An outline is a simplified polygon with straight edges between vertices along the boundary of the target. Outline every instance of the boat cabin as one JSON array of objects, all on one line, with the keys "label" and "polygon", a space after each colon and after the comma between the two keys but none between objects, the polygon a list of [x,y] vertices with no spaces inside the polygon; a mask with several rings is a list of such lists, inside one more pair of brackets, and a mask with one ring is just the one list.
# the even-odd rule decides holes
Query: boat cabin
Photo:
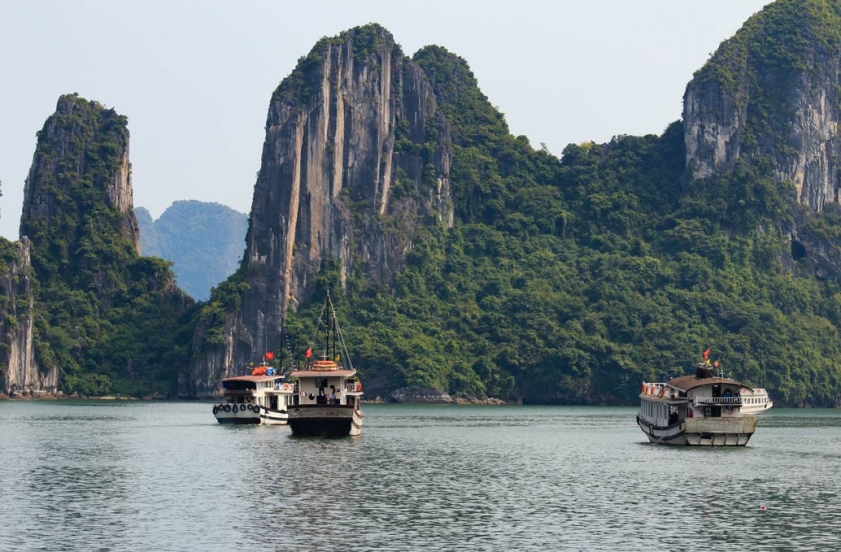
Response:
[{"label": "boat cabin", "polygon": [[352,406],[356,409],[360,409],[360,401],[362,394],[362,385],[355,376],[356,370],[340,369],[335,361],[321,360],[308,365],[306,370],[294,371],[289,377],[297,378],[296,399],[298,405],[339,405]]},{"label": "boat cabin", "polygon": [[292,405],[294,386],[286,382],[282,376],[239,376],[222,380],[223,393],[226,403],[249,406],[256,405],[265,407],[272,410],[285,410]]}]

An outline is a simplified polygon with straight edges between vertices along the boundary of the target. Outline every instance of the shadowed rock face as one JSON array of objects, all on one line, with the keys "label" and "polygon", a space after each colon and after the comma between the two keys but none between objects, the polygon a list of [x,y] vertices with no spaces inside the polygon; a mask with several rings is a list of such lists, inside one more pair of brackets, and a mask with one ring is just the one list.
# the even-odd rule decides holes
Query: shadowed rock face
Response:
[{"label": "shadowed rock face", "polygon": [[350,273],[362,274],[367,280],[390,285],[401,270],[422,226],[454,223],[449,182],[451,151],[449,128],[421,68],[403,55],[390,33],[376,25],[368,25],[320,42],[273,94],[268,113],[261,169],[255,186],[243,265],[247,287],[236,323],[229,324],[226,349],[203,357],[193,369],[195,382],[210,382],[231,372],[231,363],[247,364],[278,345],[283,313],[307,297],[325,258],[337,262],[343,284]]},{"label": "shadowed rock face", "polygon": [[733,38],[723,43],[708,63],[696,73],[686,89],[683,112],[687,158],[688,179],[705,177],[730,171],[739,159],[749,160],[761,156],[772,159],[776,179],[794,182],[799,202],[820,213],[827,202],[838,202],[840,143],[838,137],[840,68],[841,50],[835,30],[841,25],[841,18],[817,0],[779,0],[750,19]]},{"label": "shadowed rock face", "polygon": [[43,374],[39,372],[34,356],[33,341],[33,312],[34,302],[30,258],[30,243],[26,237],[20,241],[10,244],[4,240],[2,247],[5,254],[2,260],[6,267],[0,276],[0,295],[7,298],[6,306],[0,309],[0,324],[3,346],[0,350],[0,362],[4,369],[0,369],[0,392],[9,395],[18,393],[23,394],[54,393],[58,387],[58,371],[55,367]]}]

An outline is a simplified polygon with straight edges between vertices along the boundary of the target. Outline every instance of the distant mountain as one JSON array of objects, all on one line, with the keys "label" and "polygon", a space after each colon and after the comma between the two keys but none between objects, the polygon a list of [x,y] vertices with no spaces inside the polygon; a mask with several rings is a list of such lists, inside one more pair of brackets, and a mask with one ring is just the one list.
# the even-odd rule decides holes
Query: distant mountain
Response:
[{"label": "distant mountain", "polygon": [[134,211],[141,231],[141,251],[144,256],[155,256],[172,261],[179,287],[198,300],[207,300],[211,288],[235,272],[242,257],[247,227],[247,216],[221,204],[191,200],[174,202],[155,222],[146,208],[138,207]]}]

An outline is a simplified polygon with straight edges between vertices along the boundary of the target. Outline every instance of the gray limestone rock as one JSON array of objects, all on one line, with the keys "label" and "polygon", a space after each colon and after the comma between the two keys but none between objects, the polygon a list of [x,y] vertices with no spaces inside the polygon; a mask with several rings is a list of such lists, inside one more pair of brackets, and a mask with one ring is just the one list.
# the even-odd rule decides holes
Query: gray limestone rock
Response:
[{"label": "gray limestone rock", "polygon": [[324,259],[336,261],[343,285],[349,274],[361,275],[370,281],[391,285],[426,226],[454,224],[449,180],[451,149],[449,128],[422,69],[404,55],[389,32],[376,25],[367,25],[321,41],[274,93],[269,106],[261,168],[255,185],[243,264],[247,286],[239,312],[227,322],[224,348],[204,353],[199,347],[204,327],[197,328],[193,366],[182,382],[181,395],[213,393],[212,384],[277,346],[285,311],[307,298]]}]

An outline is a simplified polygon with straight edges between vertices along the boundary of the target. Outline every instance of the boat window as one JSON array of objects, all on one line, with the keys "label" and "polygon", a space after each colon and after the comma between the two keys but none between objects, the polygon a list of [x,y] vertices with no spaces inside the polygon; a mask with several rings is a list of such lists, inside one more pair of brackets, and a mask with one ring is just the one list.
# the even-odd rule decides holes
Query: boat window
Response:
[{"label": "boat window", "polygon": [[242,390],[255,389],[256,387],[255,382],[245,381],[240,381],[237,380],[233,381],[223,381],[223,389],[228,390]]}]

